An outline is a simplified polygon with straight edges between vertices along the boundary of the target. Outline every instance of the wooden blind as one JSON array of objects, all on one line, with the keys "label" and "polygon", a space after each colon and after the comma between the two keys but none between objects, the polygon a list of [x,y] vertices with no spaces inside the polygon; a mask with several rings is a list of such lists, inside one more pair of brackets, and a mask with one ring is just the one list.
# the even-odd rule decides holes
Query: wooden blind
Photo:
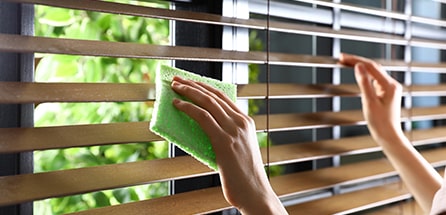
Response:
[{"label": "wooden blind", "polygon": [[[185,45],[180,41],[170,46],[120,42],[95,41],[69,38],[50,38],[34,36],[24,33],[0,33],[0,52],[25,54],[34,53],[152,59],[165,59],[199,65],[204,62],[213,62],[220,67],[222,80],[238,84],[238,103],[246,108],[248,100],[260,102],[260,111],[252,115],[259,134],[267,134],[267,144],[261,150],[273,187],[291,214],[346,214],[358,212],[401,214],[417,214],[417,208],[405,205],[412,205],[411,195],[399,181],[396,173],[368,134],[361,110],[358,87],[354,81],[352,70],[336,63],[340,52],[347,52],[375,59],[405,86],[402,108],[402,125],[409,139],[436,168],[446,166],[445,128],[446,109],[443,98],[446,94],[446,87],[444,83],[446,36],[445,6],[437,1],[335,1],[322,0],[266,1],[256,0],[214,1],[223,8],[221,14],[171,9],[163,9],[94,0],[6,0],[11,5],[42,5],[112,14],[171,20],[177,22],[221,27],[222,44],[212,47]],[[0,206],[9,207],[44,199],[138,185],[215,175],[213,171],[189,156],[177,156],[169,158],[38,173],[12,174],[0,176]],[[68,125],[47,127],[15,126],[0,129],[0,157],[41,150],[154,141],[163,140],[148,130],[148,121],[81,125]],[[41,83],[33,81],[6,81],[0,78],[0,105],[23,105],[56,102],[150,102],[154,100],[154,86],[150,84],[108,83]],[[81,214],[204,214],[225,211],[232,208],[224,199],[219,185],[170,195],[163,197],[77,212]],[[247,82],[248,64],[259,70],[259,82]],[[256,40],[264,42],[259,49],[242,47],[249,43],[248,35],[257,35]],[[200,4],[191,1],[183,4]]]}]

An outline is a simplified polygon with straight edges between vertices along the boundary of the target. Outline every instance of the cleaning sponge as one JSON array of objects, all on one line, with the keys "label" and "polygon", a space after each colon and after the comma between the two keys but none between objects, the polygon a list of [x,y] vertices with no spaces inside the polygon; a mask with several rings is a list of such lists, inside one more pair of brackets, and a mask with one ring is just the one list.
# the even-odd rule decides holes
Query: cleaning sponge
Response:
[{"label": "cleaning sponge", "polygon": [[171,88],[171,82],[174,76],[178,76],[182,78],[202,82],[212,86],[224,92],[232,101],[236,101],[236,85],[201,76],[179,69],[163,65],[157,70],[155,83],[156,87],[156,98],[153,112],[149,127],[151,131],[177,146],[186,152],[211,168],[217,170],[215,154],[209,139],[197,122],[184,113],[178,110],[172,105],[173,98],[186,99],[176,93]]}]

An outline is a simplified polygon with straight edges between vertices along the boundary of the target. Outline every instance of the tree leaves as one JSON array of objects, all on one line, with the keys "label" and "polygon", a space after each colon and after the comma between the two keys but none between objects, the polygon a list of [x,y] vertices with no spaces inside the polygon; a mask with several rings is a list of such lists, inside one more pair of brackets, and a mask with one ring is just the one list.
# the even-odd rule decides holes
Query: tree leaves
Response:
[{"label": "tree leaves", "polygon": [[[169,22],[165,20],[160,20],[103,13],[72,10],[42,6],[36,6],[35,36],[111,41],[121,41],[139,43],[168,44],[169,40]],[[40,54],[42,58],[36,68],[35,81],[44,82],[138,83],[154,80],[146,78],[153,76],[155,70],[162,61],[152,60],[64,55]],[[132,143],[120,145],[114,145],[39,151],[35,152],[35,172],[60,170],[134,161],[163,158],[167,157],[168,144],[164,142],[146,143]],[[35,111],[35,123],[36,127],[45,126],[140,121],[149,121],[152,111],[152,107],[149,103],[139,102],[105,102],[103,103],[51,103],[39,104]],[[167,195],[168,191],[167,183],[157,183],[155,184],[117,189],[39,201],[35,203],[35,214],[61,214],[110,205]],[[167,8],[167,4],[151,5]]]}]

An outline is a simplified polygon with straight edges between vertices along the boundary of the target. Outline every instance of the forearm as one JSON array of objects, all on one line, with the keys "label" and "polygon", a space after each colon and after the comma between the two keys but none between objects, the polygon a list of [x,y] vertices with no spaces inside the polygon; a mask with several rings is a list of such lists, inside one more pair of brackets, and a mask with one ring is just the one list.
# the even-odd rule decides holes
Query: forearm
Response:
[{"label": "forearm", "polygon": [[385,138],[375,138],[382,147],[385,154],[407,187],[424,211],[429,212],[431,208],[433,198],[436,192],[440,187],[442,182],[442,178],[420,153],[413,147],[402,131],[393,132]]}]

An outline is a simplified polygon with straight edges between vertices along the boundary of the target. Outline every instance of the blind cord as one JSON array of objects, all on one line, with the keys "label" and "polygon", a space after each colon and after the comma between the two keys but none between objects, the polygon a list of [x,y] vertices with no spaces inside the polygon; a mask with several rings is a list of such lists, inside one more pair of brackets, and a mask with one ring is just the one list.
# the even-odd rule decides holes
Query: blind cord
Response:
[{"label": "blind cord", "polygon": [[270,63],[269,65],[270,59],[270,0],[267,0],[267,12],[266,41],[266,109],[267,115],[266,120],[267,126],[266,124],[267,140],[266,148],[267,157],[266,166],[268,178],[270,178],[270,144],[271,146],[270,137],[269,127],[270,123],[270,102],[269,98],[270,88]]}]

